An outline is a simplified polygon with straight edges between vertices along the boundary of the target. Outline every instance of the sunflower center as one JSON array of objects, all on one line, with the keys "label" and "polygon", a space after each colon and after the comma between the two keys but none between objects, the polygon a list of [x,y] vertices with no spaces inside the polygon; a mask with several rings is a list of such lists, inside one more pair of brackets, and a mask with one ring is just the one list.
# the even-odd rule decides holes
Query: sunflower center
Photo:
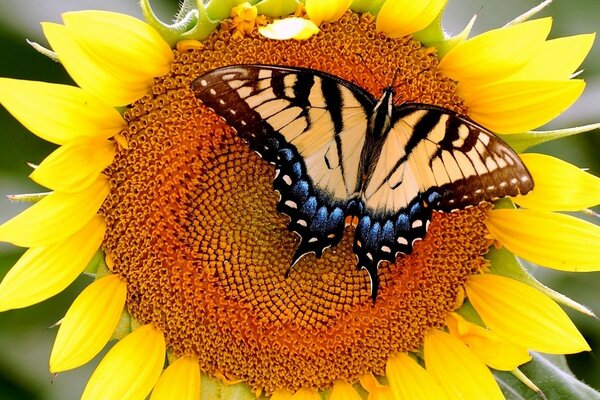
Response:
[{"label": "sunflower center", "polygon": [[279,195],[273,190],[274,168],[259,158],[219,117],[198,102],[189,89],[190,82],[206,71],[230,64],[255,63],[301,66],[320,69],[359,84],[377,96],[398,70],[397,93],[404,101],[418,101],[464,111],[451,83],[435,70],[436,62],[430,51],[409,38],[394,40],[376,34],[370,17],[347,13],[339,22],[323,26],[322,33],[307,41],[275,42],[258,37],[255,32],[242,39],[230,36],[226,24],[203,43],[204,49],[177,50],[171,73],[156,80],[152,93],[134,104],[125,114],[129,128],[122,133],[129,145],[120,151],[108,171],[113,189],[102,208],[108,227],[103,247],[114,260],[113,272],[122,275],[128,284],[128,310],[142,323],[154,322],[163,329],[166,341],[176,355],[196,355],[204,372],[247,381],[253,388],[271,393],[277,388],[328,387],[337,379],[353,381],[366,372],[383,374],[388,357],[395,352],[418,350],[428,329],[443,326],[447,313],[455,308],[466,277],[481,270],[489,243],[484,237],[485,206],[448,214],[434,213],[426,239],[417,243],[411,255],[399,257],[394,265],[380,266],[381,290],[375,306],[371,301],[368,273],[355,270],[356,259],[352,251],[353,228],[348,228],[341,242],[318,259],[311,255],[303,257],[286,278],[286,274],[299,239],[287,229],[288,217],[275,211]]}]

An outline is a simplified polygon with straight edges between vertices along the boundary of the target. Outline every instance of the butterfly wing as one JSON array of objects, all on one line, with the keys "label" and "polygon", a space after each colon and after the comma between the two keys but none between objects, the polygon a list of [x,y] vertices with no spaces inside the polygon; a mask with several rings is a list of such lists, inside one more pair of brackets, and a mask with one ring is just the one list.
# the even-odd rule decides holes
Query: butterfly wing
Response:
[{"label": "butterfly wing", "polygon": [[195,96],[227,121],[248,144],[265,159],[277,167],[274,188],[281,194],[277,209],[290,217],[289,229],[299,234],[301,242],[293,259],[293,264],[305,254],[313,252],[319,257],[325,248],[337,244],[342,237],[347,209],[355,205],[354,197],[359,189],[359,164],[368,122],[368,115],[375,101],[365,90],[326,73],[309,69],[262,65],[238,65],[219,68],[207,73],[196,79],[191,86]]},{"label": "butterfly wing", "polygon": [[359,219],[354,248],[359,260],[359,267],[363,266],[369,271],[372,278],[380,261],[394,261],[397,253],[409,254],[412,250],[414,242],[425,236],[433,210],[449,212],[504,197],[528,193],[533,187],[533,182],[529,173],[519,158],[507,144],[487,129],[447,109],[423,104],[408,103],[394,109],[392,117],[392,126],[382,146],[376,163],[362,194],[364,210]]}]

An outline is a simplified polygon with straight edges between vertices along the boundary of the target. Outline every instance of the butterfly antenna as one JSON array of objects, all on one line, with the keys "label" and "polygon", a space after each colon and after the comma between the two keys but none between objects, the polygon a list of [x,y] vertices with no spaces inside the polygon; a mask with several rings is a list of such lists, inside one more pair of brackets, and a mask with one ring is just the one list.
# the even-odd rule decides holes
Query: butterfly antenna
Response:
[{"label": "butterfly antenna", "polygon": [[356,52],[355,55],[358,56],[361,61],[362,64],[368,72],[373,78],[378,85],[383,88],[384,87],[386,87],[377,77],[372,71],[366,62],[364,58],[360,53]]}]

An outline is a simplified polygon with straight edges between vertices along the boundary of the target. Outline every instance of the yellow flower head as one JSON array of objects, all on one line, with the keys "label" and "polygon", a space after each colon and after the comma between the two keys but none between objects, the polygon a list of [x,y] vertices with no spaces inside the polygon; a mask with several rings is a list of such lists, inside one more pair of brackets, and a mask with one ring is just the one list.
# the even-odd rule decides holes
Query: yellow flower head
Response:
[{"label": "yellow flower head", "polygon": [[529,145],[572,133],[528,133],[559,115],[582,94],[584,81],[571,78],[592,46],[593,34],[548,40],[552,19],[522,20],[471,38],[444,38],[439,24],[445,0],[329,1],[262,1],[256,2],[215,1],[190,7],[187,1],[173,26],[158,22],[146,0],[141,3],[147,22],[101,10],[64,13],[63,24],[42,24],[49,46],[78,86],[0,78],[0,103],[37,136],[60,146],[32,171],[31,178],[52,191],[31,207],[0,226],[0,240],[29,248],[0,284],[0,311],[30,306],[63,291],[80,273],[93,271],[97,279],[78,296],[60,324],[50,360],[52,374],[88,363],[110,339],[119,339],[98,365],[83,393],[83,399],[267,398],[274,399],[399,399],[504,398],[491,370],[513,371],[531,359],[530,350],[562,355],[591,349],[557,302],[584,309],[533,280],[515,256],[542,266],[567,271],[597,271],[600,267],[600,227],[560,211],[579,211],[600,204],[600,179],[565,162],[542,154],[516,154],[505,141],[521,152]]}]

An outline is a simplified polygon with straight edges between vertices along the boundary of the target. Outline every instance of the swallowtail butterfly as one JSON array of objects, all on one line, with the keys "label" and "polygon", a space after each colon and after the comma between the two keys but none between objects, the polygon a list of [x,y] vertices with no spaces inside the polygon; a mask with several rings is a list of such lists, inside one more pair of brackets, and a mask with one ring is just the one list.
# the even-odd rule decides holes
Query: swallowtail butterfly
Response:
[{"label": "swallowtail butterfly", "polygon": [[426,104],[410,103],[395,105],[393,87],[385,88],[379,101],[363,88],[333,75],[313,69],[265,65],[233,65],[212,70],[194,80],[190,87],[198,100],[222,117],[261,157],[275,166],[276,174],[273,186],[281,195],[277,209],[290,217],[288,228],[300,236],[300,243],[293,257],[292,266],[308,252],[320,257],[325,249],[338,243],[349,220],[357,221],[353,249],[357,258],[357,268],[367,270],[371,280],[371,293],[374,302],[379,288],[378,267],[382,261],[394,262],[397,255],[411,253],[415,241],[425,237],[433,210],[449,212],[504,197],[528,193],[533,187],[533,181],[525,166],[507,144],[487,129],[465,117],[447,109]]}]

